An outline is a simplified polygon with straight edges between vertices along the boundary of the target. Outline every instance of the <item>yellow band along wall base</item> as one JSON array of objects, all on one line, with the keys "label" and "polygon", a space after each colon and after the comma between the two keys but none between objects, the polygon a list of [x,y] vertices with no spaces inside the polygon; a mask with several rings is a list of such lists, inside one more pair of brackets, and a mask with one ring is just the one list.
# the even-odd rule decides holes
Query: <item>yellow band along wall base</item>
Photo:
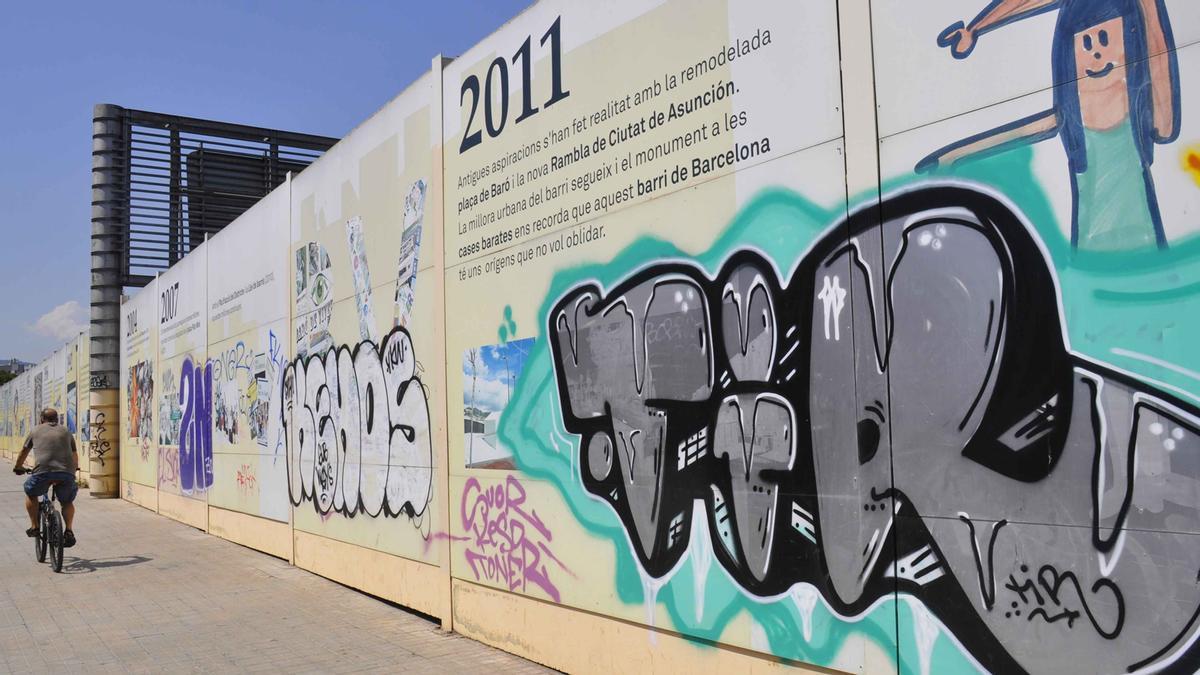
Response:
[{"label": "yellow band along wall base", "polygon": [[448,597],[449,580],[438,567],[296,530],[295,535],[295,565],[343,584],[441,619],[449,614]]},{"label": "yellow band along wall base", "polygon": [[442,59],[330,150],[121,305],[120,388],[88,378],[86,334],[0,389],[0,452],[13,457],[45,405],[67,411],[98,493],[119,485],[125,499],[441,620],[443,626],[568,672],[811,669],[815,672],[1194,672],[1200,669],[1200,462],[1200,246],[1195,152],[1200,134],[1200,4],[1189,0],[1070,0],[1042,3],[858,0],[575,3],[541,0],[454,60]]},{"label": "yellow band along wall base", "polygon": [[282,523],[216,507],[208,507],[208,532],[214,535],[250,548],[256,549],[291,562],[293,558],[293,549],[292,530],[287,522]]},{"label": "yellow band along wall base", "polygon": [[122,498],[133,503],[157,513],[159,511],[158,504],[158,491],[154,488],[125,480],[123,483]]},{"label": "yellow band along wall base", "polygon": [[[453,592],[456,632],[539,663],[550,665],[565,672],[658,672],[831,673],[851,672],[834,667],[825,668],[767,659],[760,654],[738,650],[718,649],[708,643],[694,641],[668,630],[651,628],[586,612],[569,610],[551,603],[468,582],[454,580]],[[889,656],[877,650],[867,654],[867,672],[881,672],[891,668]],[[556,636],[549,640],[528,639],[539,635]],[[859,655],[845,655],[853,663],[859,660]],[[592,636],[587,640],[577,639],[582,635]]]},{"label": "yellow band along wall base", "polygon": [[180,495],[160,491],[158,498],[158,513],[203,531],[208,531],[208,508],[203,502]]}]

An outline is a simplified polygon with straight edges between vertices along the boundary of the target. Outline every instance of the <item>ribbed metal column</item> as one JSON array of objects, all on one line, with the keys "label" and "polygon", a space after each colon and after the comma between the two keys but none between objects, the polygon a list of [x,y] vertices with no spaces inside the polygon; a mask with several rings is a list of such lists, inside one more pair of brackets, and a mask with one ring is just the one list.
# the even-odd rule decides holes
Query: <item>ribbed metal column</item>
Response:
[{"label": "ribbed metal column", "polygon": [[89,486],[92,497],[110,498],[119,496],[120,417],[119,412],[120,316],[123,264],[122,232],[126,229],[128,217],[127,173],[129,168],[127,128],[124,108],[109,104],[97,104],[94,108],[93,129],[92,220],[90,338],[90,402],[91,438],[87,451],[90,467]]}]

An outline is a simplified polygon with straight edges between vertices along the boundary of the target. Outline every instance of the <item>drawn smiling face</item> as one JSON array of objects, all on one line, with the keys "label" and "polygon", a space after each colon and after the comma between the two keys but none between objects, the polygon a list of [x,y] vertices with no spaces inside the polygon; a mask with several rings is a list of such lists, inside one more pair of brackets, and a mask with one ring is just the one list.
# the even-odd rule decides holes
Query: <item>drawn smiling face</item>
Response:
[{"label": "drawn smiling face", "polygon": [[1075,77],[1083,126],[1095,130],[1111,130],[1128,118],[1130,110],[1126,63],[1127,59],[1123,18],[1117,17],[1094,25],[1074,35]]},{"label": "drawn smiling face", "polygon": [[1100,89],[1111,85],[1113,81],[1121,78],[1113,73],[1125,62],[1124,26],[1122,18],[1117,17],[1098,24],[1074,35],[1075,47],[1076,75],[1081,81],[1079,85],[1081,89]]}]

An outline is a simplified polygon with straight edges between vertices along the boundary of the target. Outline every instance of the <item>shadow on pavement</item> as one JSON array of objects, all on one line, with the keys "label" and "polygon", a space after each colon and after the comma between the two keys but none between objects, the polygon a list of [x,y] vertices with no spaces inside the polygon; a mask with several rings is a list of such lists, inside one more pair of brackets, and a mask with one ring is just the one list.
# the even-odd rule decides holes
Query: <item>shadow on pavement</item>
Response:
[{"label": "shadow on pavement", "polygon": [[65,556],[62,572],[73,574],[91,573],[104,568],[121,567],[148,562],[151,558],[140,555],[93,559],[88,559],[71,556]]}]

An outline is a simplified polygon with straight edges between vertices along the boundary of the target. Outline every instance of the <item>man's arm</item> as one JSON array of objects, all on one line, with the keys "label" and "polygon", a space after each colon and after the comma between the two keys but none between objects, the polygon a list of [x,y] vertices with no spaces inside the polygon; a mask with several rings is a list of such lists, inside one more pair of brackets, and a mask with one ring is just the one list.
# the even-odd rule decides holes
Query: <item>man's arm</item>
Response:
[{"label": "man's arm", "polygon": [[29,435],[26,440],[17,458],[13,469],[14,473],[18,473],[23,468],[23,464],[29,453],[32,448],[32,435]]},{"label": "man's arm", "polygon": [[80,470],[80,464],[79,459],[78,448],[75,437],[72,433],[71,437],[71,444],[72,454],[74,462],[74,471],[77,472]]}]

